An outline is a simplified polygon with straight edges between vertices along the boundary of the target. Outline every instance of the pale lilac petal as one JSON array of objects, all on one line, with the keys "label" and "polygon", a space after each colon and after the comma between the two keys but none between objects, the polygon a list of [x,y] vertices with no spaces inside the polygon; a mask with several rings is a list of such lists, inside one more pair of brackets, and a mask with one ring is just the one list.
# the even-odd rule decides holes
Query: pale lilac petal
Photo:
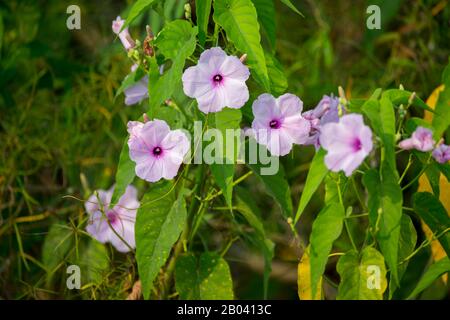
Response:
[{"label": "pale lilac petal", "polygon": [[239,81],[232,79],[226,79],[224,85],[223,91],[226,99],[226,106],[230,108],[234,108],[236,109],[240,108],[248,101],[249,97],[249,92],[245,82]]},{"label": "pale lilac petal", "polygon": [[422,127],[417,127],[410,138],[401,141],[398,146],[402,149],[406,150],[415,149],[424,152],[432,151],[435,143],[433,139],[433,135],[432,131],[426,128]]},{"label": "pale lilac petal", "polygon": [[343,170],[346,176],[350,176],[356,168],[358,168],[373,148],[372,136],[372,132],[370,128],[364,124],[362,115],[356,114],[350,114],[342,117],[338,123],[328,123],[322,127],[319,139],[321,145],[327,152],[325,159],[325,163],[328,169],[335,172]]},{"label": "pale lilac petal", "polygon": [[426,128],[422,127],[418,127],[413,134],[413,139],[415,140],[416,148],[417,149],[424,152],[427,152],[432,150],[434,145],[433,135],[432,131]]},{"label": "pale lilac petal", "polygon": [[352,132],[341,125],[337,123],[330,123],[322,127],[320,136],[319,140],[322,147],[327,150],[340,150],[337,152],[347,153],[351,153],[352,151],[351,143],[353,138]]},{"label": "pale lilac petal", "polygon": [[226,99],[225,94],[222,87],[217,87],[208,92],[202,96],[197,98],[198,106],[201,111],[205,113],[216,112],[221,111],[226,105],[227,100]]},{"label": "pale lilac petal", "polygon": [[126,50],[128,50],[134,47],[135,43],[130,34],[128,28],[126,28],[122,31],[120,31],[122,28],[125,22],[125,20],[121,19],[119,15],[112,23],[112,29],[115,34],[119,36],[119,38],[121,41]]},{"label": "pale lilac petal", "polygon": [[[135,248],[135,239],[134,226],[134,222],[121,221],[114,226],[115,233],[111,231],[109,240],[114,247],[120,252],[126,253],[131,249],[126,245],[128,244],[131,248]],[[115,234],[117,233],[123,239],[121,239]],[[125,239],[126,243],[123,241]]]},{"label": "pale lilac petal", "polygon": [[139,121],[129,121],[127,124],[127,130],[130,135],[135,137],[139,136],[140,132],[144,125],[145,124]]},{"label": "pale lilac petal", "polygon": [[125,104],[128,105],[132,105],[138,103],[147,98],[148,98],[148,76],[145,76],[139,81],[135,84],[129,87],[124,90],[125,98]]},{"label": "pale lilac petal", "polygon": [[135,172],[138,177],[142,179],[150,182],[154,182],[159,181],[162,177],[161,167],[160,163],[161,161],[154,157],[149,154],[146,158],[136,162]]},{"label": "pale lilac petal", "polygon": [[148,146],[153,147],[159,145],[170,131],[170,128],[165,121],[157,119],[145,123],[141,131],[141,139],[145,141]]},{"label": "pale lilac petal", "polygon": [[200,56],[199,61],[200,62],[198,63],[210,65],[208,66],[215,71],[219,71],[220,67],[227,57],[227,54],[219,47],[214,47],[203,51],[203,52]]},{"label": "pale lilac petal", "polygon": [[91,215],[87,223],[86,230],[90,235],[101,243],[105,243],[109,240],[111,231],[106,218],[104,214],[100,211],[96,211],[95,213]]},{"label": "pale lilac petal", "polygon": [[114,33],[118,35],[121,29],[122,28],[125,21],[126,20],[121,19],[121,17],[119,16],[117,16],[116,20],[113,20],[112,25],[112,29]]},{"label": "pale lilac petal", "polygon": [[433,150],[432,155],[435,160],[439,163],[443,164],[448,162],[450,159],[450,146],[443,144],[441,144]]},{"label": "pale lilac petal", "polygon": [[237,108],[241,108],[247,101],[249,97],[248,89],[245,83],[249,76],[249,70],[237,57],[227,56],[225,52],[219,47],[215,47],[204,51],[201,55],[197,65],[186,69],[182,75],[183,89],[184,93],[188,96],[196,99],[200,110],[205,113],[221,111],[224,107]]},{"label": "pale lilac petal", "polygon": [[310,123],[306,120],[299,114],[285,118],[282,127],[286,132],[291,137],[293,142],[297,144],[305,144],[309,136],[310,127]]},{"label": "pale lilac petal", "polygon": [[297,96],[288,93],[281,96],[277,99],[278,103],[282,116],[286,117],[293,116],[298,114],[302,111],[303,107],[303,103]]},{"label": "pale lilac petal", "polygon": [[202,69],[201,65],[191,67],[187,68],[183,74],[182,79],[184,93],[189,97],[194,98],[199,98],[203,96],[209,92],[214,89],[211,80],[211,74],[206,74],[206,72]]},{"label": "pale lilac petal", "polygon": [[414,138],[408,138],[403,140],[398,144],[399,148],[406,150],[410,150],[414,148],[415,148]]},{"label": "pale lilac petal", "polygon": [[236,80],[240,80],[241,83],[245,82],[249,77],[250,76],[250,72],[249,70],[237,57],[233,56],[227,56],[223,62],[221,66],[219,72],[220,70],[221,74],[227,78],[235,79]]},{"label": "pale lilac petal", "polygon": [[253,102],[252,109],[255,120],[270,122],[272,118],[281,117],[281,112],[277,105],[277,101],[272,95],[268,94],[262,94]]},{"label": "pale lilac petal", "polygon": [[162,142],[161,145],[165,151],[171,153],[175,159],[175,155],[179,156],[180,164],[186,154],[190,148],[190,143],[188,138],[184,132],[180,130],[174,130],[169,133],[165,137]]}]

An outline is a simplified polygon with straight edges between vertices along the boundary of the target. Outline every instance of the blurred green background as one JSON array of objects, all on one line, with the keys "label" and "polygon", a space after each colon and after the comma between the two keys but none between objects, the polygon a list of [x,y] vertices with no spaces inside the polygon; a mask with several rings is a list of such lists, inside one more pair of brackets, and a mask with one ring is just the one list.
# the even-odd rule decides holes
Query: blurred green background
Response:
[{"label": "blurred green background", "polygon": [[[42,253],[44,240],[52,224],[57,223],[75,239],[86,238],[78,224],[84,214],[83,203],[66,195],[84,199],[95,189],[107,188],[113,183],[118,157],[126,131],[126,121],[140,117],[146,105],[124,106],[123,96],[115,97],[115,92],[131,67],[125,52],[111,30],[111,22],[118,14],[125,15],[133,1],[31,1],[9,0],[0,2],[0,299],[99,298],[125,298],[136,276],[133,257],[120,255],[109,248],[112,265],[102,280],[81,293],[69,292],[65,287],[65,268],[58,268],[59,278],[49,283]],[[377,87],[392,88],[402,85],[425,99],[439,84],[441,75],[450,54],[450,7],[447,0],[379,1],[316,0],[293,1],[303,14],[302,18],[277,1],[277,36],[276,53],[288,76],[289,91],[300,96],[308,109],[314,107],[323,94],[337,93],[337,86],[343,86],[348,97],[368,97]],[[277,246],[269,294],[269,298],[296,299],[298,251],[294,248],[288,227],[278,222],[269,212],[278,210],[252,180],[247,185],[267,217],[276,222],[269,232]],[[261,298],[263,264],[260,256],[236,243],[227,257],[232,269],[236,298]],[[184,17],[183,1],[171,0],[144,17],[129,28],[133,37],[143,39],[145,35],[145,25],[149,24],[156,33],[167,19]],[[296,155],[283,160],[292,188],[294,203],[298,200],[313,149],[297,150]],[[367,30],[366,25],[366,8],[370,3],[381,6],[382,30]],[[81,30],[67,30],[66,25],[66,7],[75,3],[81,7]],[[422,294],[422,298],[443,298],[447,288],[437,283]],[[305,220],[311,219],[321,206],[318,196],[309,207]],[[415,266],[419,275],[431,253],[425,250]],[[333,297],[333,285],[338,279],[330,275],[327,295]],[[306,224],[299,229],[306,239],[311,225]],[[58,262],[61,266],[67,263],[63,258]]]}]

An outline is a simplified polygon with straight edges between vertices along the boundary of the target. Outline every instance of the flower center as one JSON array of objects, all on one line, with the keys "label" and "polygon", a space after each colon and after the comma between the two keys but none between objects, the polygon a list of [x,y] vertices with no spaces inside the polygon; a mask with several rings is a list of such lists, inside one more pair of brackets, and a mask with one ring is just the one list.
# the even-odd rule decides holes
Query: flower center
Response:
[{"label": "flower center", "polygon": [[161,147],[158,146],[156,147],[152,150],[153,155],[158,156],[160,156],[161,155],[163,151]]},{"label": "flower center", "polygon": [[359,138],[355,138],[354,142],[353,140],[353,144],[352,146],[355,151],[360,151],[362,148],[362,144],[360,139]]},{"label": "flower center", "polygon": [[280,128],[281,124],[279,120],[275,119],[271,121],[270,122],[269,124],[270,128],[275,129],[276,129]]},{"label": "flower center", "polygon": [[112,210],[111,210],[106,213],[106,216],[110,223],[113,224],[118,220],[118,216],[117,213]]},{"label": "flower center", "polygon": [[222,75],[218,74],[217,74],[213,77],[213,81],[216,83],[218,83],[222,82],[223,78]]}]

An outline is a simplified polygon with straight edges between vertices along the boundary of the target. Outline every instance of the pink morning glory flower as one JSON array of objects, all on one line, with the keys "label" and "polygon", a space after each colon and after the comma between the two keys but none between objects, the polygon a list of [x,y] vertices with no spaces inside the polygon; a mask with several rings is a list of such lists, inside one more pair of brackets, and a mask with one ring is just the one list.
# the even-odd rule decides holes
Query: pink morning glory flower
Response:
[{"label": "pink morning glory flower", "polygon": [[137,176],[149,182],[155,182],[161,179],[172,179],[176,176],[185,156],[190,148],[190,143],[188,137],[180,130],[171,130],[165,121],[156,119],[145,123],[134,121],[128,122],[128,131],[130,135],[128,142],[130,158],[136,163],[135,171]]},{"label": "pink morning glory flower", "polygon": [[443,144],[441,144],[433,150],[432,155],[436,161],[442,164],[447,163],[450,159],[450,146]]},{"label": "pink morning glory flower", "polygon": [[320,132],[320,128],[327,123],[339,121],[339,99],[335,97],[324,95],[318,105],[312,110],[307,111],[303,113],[303,117],[309,121],[311,128],[308,140],[304,143],[307,145],[314,145],[317,151],[320,147],[319,138]]},{"label": "pink morning glory flower", "polygon": [[[135,247],[135,241],[134,228],[137,210],[140,204],[137,198],[137,191],[135,187],[129,185],[126,190],[117,203],[111,209],[111,202],[114,186],[107,190],[98,190],[98,199],[96,195],[91,195],[85,204],[85,208],[89,216],[88,224],[85,230],[94,238],[103,243],[110,242],[119,252],[126,252]],[[125,240],[127,244],[122,241]],[[122,238],[120,239],[117,234]]]},{"label": "pink morning glory flower", "polygon": [[433,134],[431,130],[423,127],[418,126],[410,138],[403,140],[399,143],[399,147],[406,150],[415,149],[423,152],[427,152],[433,149],[435,143],[433,139]]},{"label": "pink morning glory flower", "polygon": [[301,112],[303,107],[303,103],[297,96],[288,93],[276,98],[269,94],[262,94],[253,102],[252,109],[255,118],[252,123],[253,133],[258,143],[266,146],[273,156],[282,156],[288,154],[291,150],[294,144],[304,144],[308,139],[310,128],[309,122],[302,117]]},{"label": "pink morning glory flower", "polygon": [[328,123],[321,128],[321,133],[319,138],[321,146],[328,152],[325,158],[325,163],[328,169],[334,172],[343,170],[346,176],[350,176],[353,172],[364,160],[371,151],[373,147],[372,136],[372,132],[370,128],[364,124],[363,117],[358,114],[350,114],[342,116],[338,123]]},{"label": "pink morning glory flower", "polygon": [[127,51],[135,46],[135,43],[130,34],[128,28],[126,28],[122,31],[120,31],[122,28],[125,22],[119,15],[112,23],[112,29],[115,34],[118,35],[119,38]]},{"label": "pink morning glory flower", "polygon": [[197,100],[199,109],[205,113],[221,111],[224,107],[235,108],[240,108],[246,103],[249,98],[249,92],[245,82],[248,78],[250,74],[249,69],[235,56],[229,56],[219,47],[215,47],[204,51],[201,55],[197,65],[187,68],[182,76],[183,88],[186,95]]}]

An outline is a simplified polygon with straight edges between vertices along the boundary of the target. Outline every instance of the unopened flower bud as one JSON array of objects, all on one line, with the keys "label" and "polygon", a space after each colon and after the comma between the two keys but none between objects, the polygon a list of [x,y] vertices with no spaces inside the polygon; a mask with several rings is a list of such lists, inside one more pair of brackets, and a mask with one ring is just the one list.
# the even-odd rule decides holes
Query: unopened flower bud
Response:
[{"label": "unopened flower bud", "polygon": [[186,19],[189,20],[191,19],[191,7],[189,3],[187,3],[184,5],[185,15]]}]

